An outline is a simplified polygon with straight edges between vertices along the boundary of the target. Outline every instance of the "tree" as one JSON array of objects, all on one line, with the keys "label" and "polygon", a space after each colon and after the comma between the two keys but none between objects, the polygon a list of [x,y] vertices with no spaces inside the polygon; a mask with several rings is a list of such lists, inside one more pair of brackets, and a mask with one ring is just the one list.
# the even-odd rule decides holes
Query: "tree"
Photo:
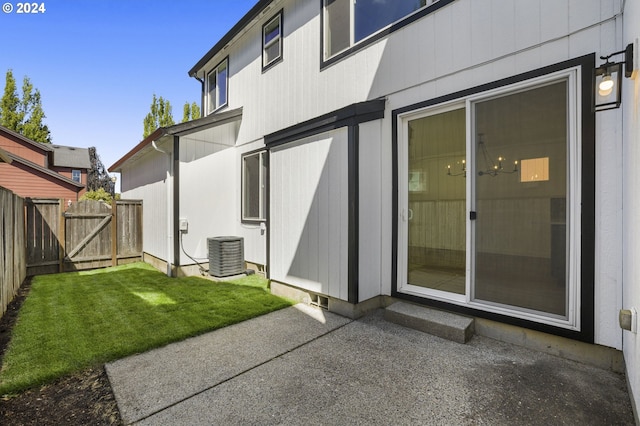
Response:
[{"label": "tree", "polygon": [[89,155],[91,167],[88,171],[87,182],[87,187],[88,191],[95,191],[101,189],[111,193],[111,179],[105,167],[101,161],[95,147],[89,147]]},{"label": "tree", "polygon": [[196,103],[194,101],[191,105],[187,102],[186,101],[183,107],[183,119],[182,121],[183,123],[191,120],[195,120],[201,117],[201,114],[200,109]]},{"label": "tree", "polygon": [[[106,191],[103,187],[92,191],[87,191],[79,200],[93,200],[102,201],[110,205],[112,204],[112,200],[113,198],[110,192]],[[120,194],[116,194],[114,199],[119,200],[120,198]]]},{"label": "tree", "polygon": [[172,108],[169,101],[159,97],[158,99],[154,93],[150,112],[145,117],[143,122],[144,126],[143,139],[148,136],[160,127],[172,126],[175,123],[172,116]]},{"label": "tree", "polygon": [[23,84],[23,95],[20,114],[23,121],[20,133],[31,140],[44,143],[51,143],[51,138],[48,126],[43,123],[45,116],[41,102],[41,96],[39,90],[34,89],[28,77],[24,77]]},{"label": "tree", "polygon": [[4,93],[0,101],[0,125],[17,132],[22,121],[19,115],[19,111],[21,102],[18,96],[16,82],[11,69],[9,69],[6,74]]},{"label": "tree", "polygon": [[17,132],[34,141],[44,143],[51,143],[51,136],[47,125],[42,122],[45,116],[42,106],[41,97],[39,90],[35,89],[31,83],[29,78],[25,76],[23,80],[22,94],[22,98],[18,97],[16,82],[11,69],[6,74],[4,94],[0,102],[0,124],[9,129]]}]

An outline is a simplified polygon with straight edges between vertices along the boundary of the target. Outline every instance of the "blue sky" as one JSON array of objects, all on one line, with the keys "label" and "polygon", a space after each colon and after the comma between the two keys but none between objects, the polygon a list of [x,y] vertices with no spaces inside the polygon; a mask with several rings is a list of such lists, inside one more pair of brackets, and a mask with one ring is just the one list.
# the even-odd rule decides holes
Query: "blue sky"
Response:
[{"label": "blue sky", "polygon": [[95,146],[105,166],[111,165],[142,140],[143,118],[149,111],[153,93],[170,100],[176,122],[182,121],[182,107],[186,101],[200,103],[200,83],[186,74],[190,68],[255,4],[257,0],[44,0],[46,12],[39,14],[16,14],[18,0],[0,0],[1,4],[12,3],[13,13],[0,13],[0,90],[4,90],[6,70],[12,69],[20,93],[23,76],[28,76],[33,84],[41,93],[46,119],[55,144],[84,147]]}]

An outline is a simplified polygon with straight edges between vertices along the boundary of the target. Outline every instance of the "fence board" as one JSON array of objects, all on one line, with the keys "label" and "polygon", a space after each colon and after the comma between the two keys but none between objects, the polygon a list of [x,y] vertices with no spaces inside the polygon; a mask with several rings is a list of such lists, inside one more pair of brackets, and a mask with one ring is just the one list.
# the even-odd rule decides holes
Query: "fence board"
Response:
[{"label": "fence board", "polygon": [[24,213],[24,200],[6,189],[0,187],[0,317],[4,314],[9,303],[13,300],[26,276],[25,230]]},{"label": "fence board", "polygon": [[[110,206],[102,202],[91,200],[84,200],[71,204],[66,212],[62,212],[64,205],[57,200],[39,200],[30,200],[25,208],[27,221],[28,274],[36,274],[97,268],[135,261],[142,259],[142,201],[119,200],[114,213]],[[115,219],[116,223],[113,229],[107,225]]]}]

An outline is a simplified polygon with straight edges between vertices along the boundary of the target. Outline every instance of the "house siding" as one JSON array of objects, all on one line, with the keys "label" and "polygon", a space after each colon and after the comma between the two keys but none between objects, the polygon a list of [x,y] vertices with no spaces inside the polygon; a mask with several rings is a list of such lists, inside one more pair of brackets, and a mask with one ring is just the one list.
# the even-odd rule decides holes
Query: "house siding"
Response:
[{"label": "house siding", "polygon": [[12,164],[0,163],[0,186],[7,188],[23,198],[29,197],[34,198],[40,197],[45,198],[61,198],[65,200],[77,201],[79,199],[78,188],[73,185],[64,183],[54,177],[41,173],[14,161]]},{"label": "house siding", "polygon": [[[304,264],[298,278],[289,273],[292,251],[297,243],[283,224],[323,214],[307,206],[296,206],[301,219],[281,206],[287,191],[297,194],[297,202],[302,203],[306,194],[293,180],[308,181],[290,158],[286,163],[287,149],[301,149],[302,145],[294,144],[272,150],[270,219],[267,231],[272,241],[268,256],[263,231],[257,226],[248,226],[240,221],[241,174],[240,153],[260,148],[264,136],[355,103],[382,97],[386,99],[385,118],[360,125],[359,160],[359,223],[364,232],[359,232],[359,300],[392,293],[393,223],[392,197],[394,176],[392,111],[422,102],[587,55],[600,56],[620,49],[622,30],[620,11],[623,0],[519,0],[455,1],[391,33],[327,66],[322,65],[320,47],[321,36],[320,1],[289,0],[278,2],[272,11],[283,9],[283,61],[263,72],[261,58],[261,27],[274,13],[267,13],[213,57],[201,71],[201,78],[228,55],[230,77],[227,109],[243,108],[243,117],[235,143],[238,149],[220,153],[191,154],[187,145],[181,155],[181,212],[197,230],[184,235],[185,246],[197,257],[204,256],[204,236],[219,233],[242,235],[245,239],[247,258],[258,263],[269,258],[274,278],[299,282],[300,286],[344,298],[342,283],[335,288],[318,277],[312,264]],[[623,223],[622,173],[623,135],[615,130],[622,124],[621,111],[596,115],[595,308],[595,342],[620,349],[623,345],[623,335],[617,323],[617,312],[622,307],[623,263],[622,249]],[[124,195],[139,198],[150,195],[141,182]],[[159,190],[154,210],[166,203],[166,190]],[[221,227],[207,222],[205,212],[215,211]],[[233,205],[225,215],[217,213],[218,196],[222,203]],[[205,195],[193,193],[205,180],[209,185]],[[326,190],[309,182],[311,194]],[[142,172],[127,166],[126,172],[134,176]],[[280,238],[287,240],[292,247],[275,243]],[[167,245],[156,241],[151,246]]]},{"label": "house siding", "polygon": [[0,148],[15,155],[25,159],[33,163],[46,168],[48,167],[48,154],[45,150],[40,150],[36,147],[19,140],[10,135],[0,132]]},{"label": "house siding", "polygon": [[271,219],[270,224],[270,277],[274,280],[294,285],[313,292],[346,300],[348,296],[348,201],[347,130],[343,128],[288,144],[271,151],[270,158],[271,175],[270,186]]},{"label": "house siding", "polygon": [[[166,261],[169,250],[168,247],[172,247],[172,236],[168,229],[172,215],[168,205],[167,191],[171,192],[172,178],[169,172],[169,160],[167,155],[156,151],[151,151],[135,161],[128,162],[121,175],[121,195],[123,199],[140,199],[144,201],[143,216],[143,226],[146,231],[143,234],[143,249],[146,253]],[[171,146],[168,144],[160,148],[171,152]]]},{"label": "house siding", "polygon": [[[611,166],[622,168],[623,208],[621,224],[622,234],[622,259],[623,271],[621,279],[623,286],[621,305],[623,309],[629,309],[633,307],[640,312],[640,265],[638,261],[640,257],[640,223],[637,218],[640,210],[640,171],[637,166],[640,159],[640,109],[636,106],[640,105],[640,76],[636,76],[635,80],[623,79],[623,106],[626,106],[622,115],[622,151],[620,156],[621,162]],[[627,378],[636,407],[636,420],[638,420],[640,405],[640,335],[629,331],[623,331],[623,349],[627,370]],[[624,13],[625,26],[622,39],[626,43],[640,39],[640,4],[636,2],[626,2]],[[609,135],[616,133],[615,128],[608,127]]]}]

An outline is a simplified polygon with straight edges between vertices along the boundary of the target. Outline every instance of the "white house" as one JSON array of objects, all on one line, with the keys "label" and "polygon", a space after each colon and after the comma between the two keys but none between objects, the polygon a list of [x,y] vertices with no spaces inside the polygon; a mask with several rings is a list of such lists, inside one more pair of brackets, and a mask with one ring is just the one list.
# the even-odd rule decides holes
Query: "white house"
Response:
[{"label": "white house", "polygon": [[[635,331],[622,330],[619,313],[640,307],[640,169],[640,80],[637,75],[640,4],[623,0],[272,0],[261,0],[188,72],[201,83],[204,118],[155,131],[109,169],[122,174],[122,197],[144,199],[144,250],[149,262],[166,266],[168,274],[194,273],[194,260],[207,263],[207,237],[233,235],[243,237],[245,262],[272,279],[274,290],[306,294],[332,309],[352,315],[384,304],[389,296],[622,351],[636,407],[640,397],[640,339]],[[596,84],[613,77],[614,90],[596,89]]]}]

